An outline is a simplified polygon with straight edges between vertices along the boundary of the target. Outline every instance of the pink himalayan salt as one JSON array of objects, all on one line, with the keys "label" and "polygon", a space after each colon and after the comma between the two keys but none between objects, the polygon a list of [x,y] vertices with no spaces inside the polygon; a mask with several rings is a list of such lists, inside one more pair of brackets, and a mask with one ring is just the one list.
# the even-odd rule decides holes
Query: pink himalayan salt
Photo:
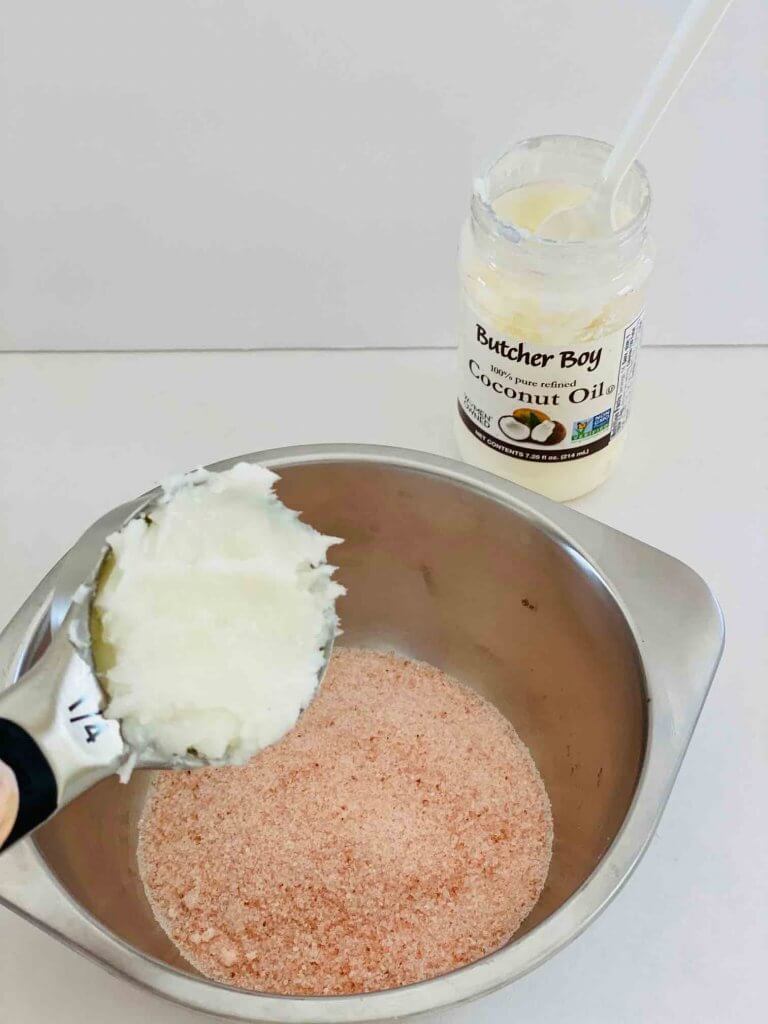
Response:
[{"label": "pink himalayan salt", "polygon": [[551,855],[553,819],[544,786],[529,752],[506,719],[488,702],[427,664],[360,649],[337,649],[319,693],[291,733],[243,767],[158,773],[140,828],[139,863],[147,895],[157,919],[185,958],[207,977],[236,987],[273,993],[311,995],[369,992],[421,981],[474,961],[505,944],[532,909],[543,889]]}]

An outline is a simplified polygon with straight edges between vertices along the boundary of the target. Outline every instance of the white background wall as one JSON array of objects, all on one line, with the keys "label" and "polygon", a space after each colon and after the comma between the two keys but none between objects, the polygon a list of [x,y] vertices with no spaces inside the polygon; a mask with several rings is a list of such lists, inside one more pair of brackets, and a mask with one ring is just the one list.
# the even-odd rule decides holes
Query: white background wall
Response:
[{"label": "white background wall", "polygon": [[[13,349],[447,345],[451,343],[455,298],[455,246],[474,171],[507,142],[532,134],[563,131],[614,139],[624,115],[683,9],[686,0],[395,0],[382,5],[358,0],[131,0],[4,0],[0,120],[0,347]],[[659,251],[647,340],[659,344],[765,344],[768,340],[767,95],[767,21],[765,0],[737,0],[644,155],[655,191],[655,232]]]}]

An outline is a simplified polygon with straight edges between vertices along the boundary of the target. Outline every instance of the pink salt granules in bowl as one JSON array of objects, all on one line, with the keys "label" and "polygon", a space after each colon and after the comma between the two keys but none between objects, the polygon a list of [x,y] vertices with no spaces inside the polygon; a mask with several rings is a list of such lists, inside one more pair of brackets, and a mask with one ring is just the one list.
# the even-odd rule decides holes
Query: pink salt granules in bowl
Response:
[{"label": "pink salt granules in bowl", "polygon": [[322,995],[370,992],[425,980],[476,960],[505,944],[532,909],[544,886],[552,849],[552,816],[544,785],[529,752],[507,720],[491,704],[430,665],[366,650],[336,650],[318,695],[289,735],[244,766],[158,774],[141,822],[138,855],[145,890],[158,921],[186,959],[208,978],[241,988],[290,995]]}]

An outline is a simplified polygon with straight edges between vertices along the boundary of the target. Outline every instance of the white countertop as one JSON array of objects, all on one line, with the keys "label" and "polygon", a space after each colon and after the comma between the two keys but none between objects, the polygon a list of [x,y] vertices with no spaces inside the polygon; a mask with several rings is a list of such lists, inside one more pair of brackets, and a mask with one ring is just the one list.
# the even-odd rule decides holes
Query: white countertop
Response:
[{"label": "white countertop", "polygon": [[[757,1020],[766,1004],[765,964],[768,951],[768,817],[764,812],[768,782],[767,598],[768,444],[768,348],[687,348],[646,349],[642,357],[631,435],[622,468],[601,490],[574,504],[581,510],[681,557],[706,577],[723,605],[728,631],[725,656],[656,837],[628,886],[584,935],[533,974],[491,997],[440,1015],[442,1024],[500,1024],[512,1019],[530,1024],[676,1024],[743,1024]],[[454,353],[446,350],[405,351],[0,355],[0,476],[4,482],[0,511],[1,621],[5,621],[52,563],[91,521],[107,509],[141,492],[165,474],[235,454],[283,444],[347,440],[396,444],[454,455],[449,422]],[[0,908],[0,1020],[25,1024],[147,1024],[194,1024],[202,1018],[115,979],[12,914]]]}]

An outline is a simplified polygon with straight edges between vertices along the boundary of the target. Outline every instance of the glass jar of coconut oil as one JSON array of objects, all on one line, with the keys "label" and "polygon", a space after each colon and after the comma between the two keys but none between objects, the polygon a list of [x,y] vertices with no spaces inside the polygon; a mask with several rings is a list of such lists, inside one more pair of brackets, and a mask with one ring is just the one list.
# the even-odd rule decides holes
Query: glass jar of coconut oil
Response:
[{"label": "glass jar of coconut oil", "polygon": [[581,496],[602,483],[613,470],[623,447],[642,326],[645,286],[654,258],[646,230],[651,194],[644,169],[635,162],[623,181],[613,206],[611,227],[582,222],[578,236],[557,237],[562,212],[583,207],[610,151],[609,145],[580,137],[552,136],[522,141],[497,160],[476,184],[460,247],[461,305],[458,400],[456,433],[463,459],[559,501]]}]

